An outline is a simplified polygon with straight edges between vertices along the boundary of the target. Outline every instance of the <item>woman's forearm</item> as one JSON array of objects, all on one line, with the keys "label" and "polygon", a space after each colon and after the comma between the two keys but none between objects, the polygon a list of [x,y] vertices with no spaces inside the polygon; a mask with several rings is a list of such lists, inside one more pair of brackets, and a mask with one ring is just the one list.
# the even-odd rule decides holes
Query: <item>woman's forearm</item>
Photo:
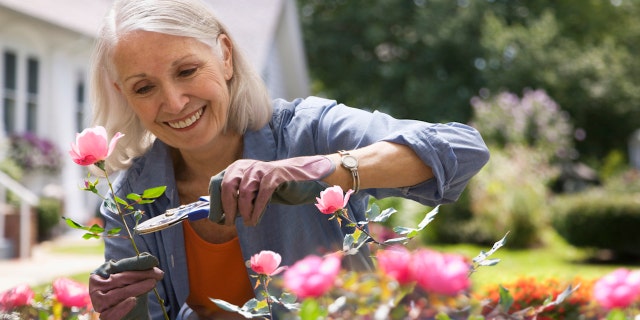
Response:
[{"label": "woman's forearm", "polygon": [[[415,185],[430,179],[434,177],[432,170],[426,165],[422,161],[410,147],[404,145],[382,141],[362,148],[348,151],[358,160],[358,171],[360,179],[360,189],[375,188],[390,188],[403,187]],[[326,177],[323,181],[331,185],[339,185],[345,190],[354,189],[352,176],[349,170],[341,166],[341,155],[337,153],[328,156],[336,166],[336,170],[330,175]]]}]

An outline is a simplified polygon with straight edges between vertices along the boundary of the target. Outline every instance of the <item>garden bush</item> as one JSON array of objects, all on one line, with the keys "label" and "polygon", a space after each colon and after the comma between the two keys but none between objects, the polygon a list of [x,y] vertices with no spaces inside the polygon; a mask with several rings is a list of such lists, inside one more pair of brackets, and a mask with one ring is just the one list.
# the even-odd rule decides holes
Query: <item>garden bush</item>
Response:
[{"label": "garden bush", "polygon": [[60,200],[53,198],[45,197],[41,198],[37,207],[36,208],[38,220],[38,234],[37,234],[39,242],[51,239],[52,233],[52,229],[60,223],[61,219],[62,204]]},{"label": "garden bush", "polygon": [[548,226],[548,219],[545,209],[549,192],[547,185],[556,172],[534,148],[519,146],[511,146],[501,150],[492,150],[491,160],[479,174],[473,178],[459,200],[455,203],[441,206],[439,217],[433,222],[425,240],[443,243],[470,243],[486,245],[510,231],[509,246],[513,248],[533,247],[542,244],[542,233]]},{"label": "garden bush", "polygon": [[604,189],[594,189],[586,192],[559,196],[555,199],[550,207],[550,212],[552,216],[552,225],[557,231],[569,244],[579,247],[601,249],[607,249],[620,255],[629,255],[640,256],[640,231],[640,193],[629,193],[609,192]]}]

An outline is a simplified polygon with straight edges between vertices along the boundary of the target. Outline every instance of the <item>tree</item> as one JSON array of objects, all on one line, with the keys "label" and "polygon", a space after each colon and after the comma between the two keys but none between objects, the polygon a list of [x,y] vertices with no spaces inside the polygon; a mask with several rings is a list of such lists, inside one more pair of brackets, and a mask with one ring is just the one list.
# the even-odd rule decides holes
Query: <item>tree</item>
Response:
[{"label": "tree", "polygon": [[328,96],[355,107],[381,109],[399,117],[414,118],[429,121],[453,121],[468,122],[472,115],[470,99],[475,96],[503,91],[520,92],[527,88],[544,90],[570,115],[575,127],[586,132],[586,138],[576,145],[584,157],[601,158],[613,149],[626,150],[627,137],[639,126],[640,111],[636,104],[640,94],[640,61],[634,58],[639,48],[640,27],[635,21],[640,5],[637,0],[561,0],[526,1],[522,0],[413,0],[383,0],[374,2],[359,0],[299,0],[305,41],[315,94]]}]

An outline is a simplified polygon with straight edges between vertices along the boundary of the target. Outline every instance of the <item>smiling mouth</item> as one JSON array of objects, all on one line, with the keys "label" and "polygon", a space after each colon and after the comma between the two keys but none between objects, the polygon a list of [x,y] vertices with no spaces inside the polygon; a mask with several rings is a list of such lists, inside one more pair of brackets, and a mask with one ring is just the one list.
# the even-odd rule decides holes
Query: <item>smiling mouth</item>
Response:
[{"label": "smiling mouth", "polygon": [[171,127],[175,129],[183,129],[188,127],[194,124],[202,115],[204,111],[204,107],[200,109],[190,117],[186,119],[178,121],[172,122],[167,122],[167,124]]}]

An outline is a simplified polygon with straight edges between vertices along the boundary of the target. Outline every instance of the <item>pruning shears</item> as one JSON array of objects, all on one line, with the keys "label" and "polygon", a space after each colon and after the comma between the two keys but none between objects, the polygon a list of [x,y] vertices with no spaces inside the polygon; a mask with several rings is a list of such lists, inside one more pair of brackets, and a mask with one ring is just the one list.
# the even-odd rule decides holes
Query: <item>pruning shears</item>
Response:
[{"label": "pruning shears", "polygon": [[195,221],[209,217],[210,207],[210,196],[201,196],[198,201],[183,205],[168,210],[163,214],[156,216],[138,224],[134,229],[137,234],[147,234],[162,230],[179,223],[187,219],[191,221]]}]

